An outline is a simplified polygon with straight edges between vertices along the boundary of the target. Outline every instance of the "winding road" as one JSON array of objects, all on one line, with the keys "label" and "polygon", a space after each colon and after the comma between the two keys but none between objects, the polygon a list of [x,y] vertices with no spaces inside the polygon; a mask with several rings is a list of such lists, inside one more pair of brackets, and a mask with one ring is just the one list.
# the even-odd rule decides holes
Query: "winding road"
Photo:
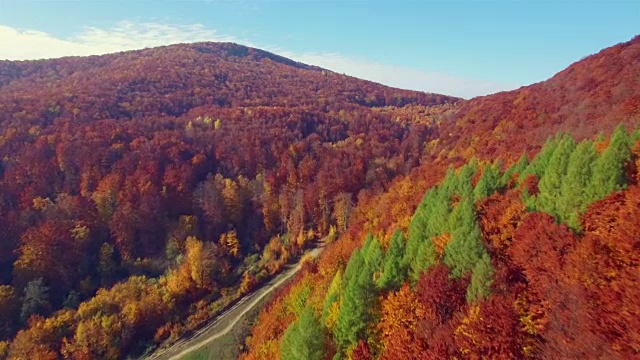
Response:
[{"label": "winding road", "polygon": [[[299,262],[277,276],[263,286],[241,299],[232,307],[214,319],[208,324],[187,338],[178,341],[168,348],[161,348],[157,350],[152,354],[142,358],[146,360],[170,360],[179,359],[187,354],[200,348],[230,332],[246,313],[252,310],[263,298],[282,285],[301,269],[302,264]],[[321,242],[320,245],[307,253],[313,258],[316,258],[323,251],[323,245]]]}]

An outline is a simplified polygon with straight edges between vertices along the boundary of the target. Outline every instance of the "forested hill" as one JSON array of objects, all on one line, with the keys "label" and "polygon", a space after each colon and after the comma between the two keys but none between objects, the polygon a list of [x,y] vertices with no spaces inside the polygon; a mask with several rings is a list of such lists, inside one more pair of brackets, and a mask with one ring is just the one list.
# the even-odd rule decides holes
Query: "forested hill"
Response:
[{"label": "forested hill", "polygon": [[395,89],[303,64],[260,50],[229,43],[198,43],[162,47],[87,58],[72,57],[50,60],[15,62],[0,62],[0,120],[37,121],[44,115],[49,118],[73,118],[77,120],[114,119],[164,115],[179,116],[198,106],[236,107],[241,106],[308,106],[339,109],[348,104],[368,106],[402,106],[407,104],[432,105],[457,101],[454,97]]},{"label": "forested hill", "polygon": [[360,359],[628,359],[640,357],[640,307],[637,301],[640,279],[639,180],[640,150],[640,36],[630,41],[605,49],[574,64],[547,81],[511,91],[459,102],[458,106],[439,114],[420,164],[408,176],[395,179],[385,193],[360,200],[347,227],[335,242],[327,247],[317,263],[311,263],[261,313],[242,359]]},{"label": "forested hill", "polygon": [[455,121],[444,123],[439,134],[439,149],[469,154],[473,152],[491,158],[502,157],[506,154],[516,155],[526,151],[538,150],[547,138],[560,131],[571,133],[579,139],[591,137],[602,131],[608,132],[621,122],[630,126],[636,125],[640,118],[640,35],[630,41],[610,47],[577,62],[545,81],[515,90],[463,101],[451,114]]},{"label": "forested hill", "polygon": [[0,356],[15,359],[112,359],[141,354],[149,347],[173,340],[205,323],[233,300],[253,289],[295,259],[312,241],[344,229],[356,202],[386,189],[392,180],[418,166],[442,113],[455,106],[456,98],[390,88],[295,62],[269,53],[233,44],[200,43],[142,50],[95,57],[0,63]]}]

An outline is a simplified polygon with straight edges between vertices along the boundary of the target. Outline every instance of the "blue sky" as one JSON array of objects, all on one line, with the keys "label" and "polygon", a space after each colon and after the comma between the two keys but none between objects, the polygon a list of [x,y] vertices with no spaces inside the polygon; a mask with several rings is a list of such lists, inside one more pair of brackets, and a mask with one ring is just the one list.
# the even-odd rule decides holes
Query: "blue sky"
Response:
[{"label": "blue sky", "polygon": [[601,49],[630,39],[640,32],[640,1],[445,1],[366,1],[362,0],[322,1],[248,1],[197,0],[187,1],[134,1],[100,0],[93,1],[15,0],[0,0],[0,59],[26,59],[95,54],[180,42],[201,41],[231,41],[262,48],[309,63],[394,86],[451,94],[467,98],[526,85],[546,79],[575,61]]}]

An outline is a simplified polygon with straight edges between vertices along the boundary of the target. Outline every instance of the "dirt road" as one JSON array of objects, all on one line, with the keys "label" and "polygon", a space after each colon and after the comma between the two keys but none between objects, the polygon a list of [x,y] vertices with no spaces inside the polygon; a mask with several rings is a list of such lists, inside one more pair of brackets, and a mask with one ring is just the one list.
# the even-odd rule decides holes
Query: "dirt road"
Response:
[{"label": "dirt road", "polygon": [[[187,338],[180,340],[168,348],[158,350],[152,354],[142,359],[148,360],[170,360],[179,359],[189,353],[198,349],[212,341],[225,335],[230,332],[246,313],[250,311],[266,296],[283,284],[301,269],[301,264],[298,263],[277,276],[265,285],[239,300],[234,306],[217,317],[210,323]],[[314,258],[318,256],[324,247],[320,246],[309,252],[309,255]]]}]

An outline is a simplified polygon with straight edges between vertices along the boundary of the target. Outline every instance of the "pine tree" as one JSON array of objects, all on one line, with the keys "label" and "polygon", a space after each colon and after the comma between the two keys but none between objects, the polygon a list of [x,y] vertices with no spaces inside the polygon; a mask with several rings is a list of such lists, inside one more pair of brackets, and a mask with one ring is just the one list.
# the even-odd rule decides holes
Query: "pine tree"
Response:
[{"label": "pine tree", "polygon": [[580,228],[579,219],[579,214],[585,211],[589,201],[587,194],[587,189],[591,181],[592,175],[592,168],[597,158],[597,154],[593,143],[589,141],[582,141],[576,148],[569,159],[566,176],[562,182],[561,186],[560,197],[557,201],[558,220],[567,223],[570,227],[576,230]]},{"label": "pine tree", "polygon": [[423,261],[421,260],[416,263],[416,258],[420,250],[424,243],[429,243],[431,237],[439,235],[449,231],[448,226],[448,221],[451,211],[451,198],[453,189],[450,187],[451,182],[457,182],[455,175],[448,175],[448,184],[443,183],[441,186],[428,190],[417,210],[409,226],[409,235],[403,260],[403,267],[408,268],[415,267]]},{"label": "pine tree", "polygon": [[519,178],[519,183],[521,183],[530,175],[535,175],[539,179],[543,176],[547,168],[553,154],[559,145],[561,140],[563,136],[560,132],[555,137],[547,140],[540,151],[529,164],[522,172]]},{"label": "pine tree", "polygon": [[342,284],[342,271],[338,270],[334,276],[326,294],[323,305],[323,310],[322,317],[324,322],[328,328],[332,330],[335,326],[336,317],[334,309],[335,305],[334,304],[339,301],[341,292]]},{"label": "pine tree", "polygon": [[529,165],[529,162],[526,154],[523,153],[519,159],[518,162],[513,165],[506,170],[500,180],[500,187],[506,187],[509,182],[514,174],[518,174],[520,178],[521,175]]},{"label": "pine tree", "polygon": [[373,237],[368,242],[366,249],[363,247],[363,255],[366,263],[370,266],[371,270],[375,273],[381,271],[384,261],[384,253],[382,249],[381,245],[377,238]]},{"label": "pine tree", "polygon": [[624,166],[629,160],[631,156],[631,148],[632,142],[624,127],[620,126],[614,131],[608,147],[597,160],[593,167],[593,174],[592,181],[589,187],[588,194],[590,201],[595,201],[603,198],[611,192],[622,189],[626,183],[624,171]]},{"label": "pine tree", "polygon": [[481,176],[474,190],[474,194],[475,200],[482,199],[492,194],[499,189],[500,185],[500,174],[499,165],[495,164],[491,165],[487,164],[484,168]]},{"label": "pine tree", "polygon": [[429,238],[429,240],[420,244],[417,255],[409,265],[409,276],[410,280],[414,282],[418,280],[421,273],[429,268],[436,263],[436,253],[433,242]]},{"label": "pine tree", "polygon": [[563,136],[550,159],[546,170],[544,170],[544,174],[540,179],[538,187],[539,193],[535,203],[537,208],[557,218],[558,216],[557,202],[560,197],[561,187],[566,174],[570,157],[576,147],[576,145],[572,137],[568,136]]},{"label": "pine tree", "polygon": [[467,302],[472,302],[478,300],[483,300],[488,298],[490,293],[490,287],[492,283],[492,279],[494,272],[490,257],[485,251],[474,267],[471,280],[467,290]]},{"label": "pine tree", "polygon": [[464,198],[458,205],[451,214],[449,225],[452,236],[444,251],[444,262],[451,270],[454,277],[462,277],[466,272],[471,271],[479,260],[484,250],[481,240],[481,234],[475,218],[475,213],[470,198]]},{"label": "pine tree", "polygon": [[364,255],[368,250],[372,242],[374,237],[373,236],[371,233],[368,233],[365,238],[365,240],[361,248],[361,253]]},{"label": "pine tree", "polygon": [[405,240],[401,231],[396,230],[390,241],[390,245],[385,257],[382,274],[378,281],[378,286],[387,291],[399,288],[403,282],[406,276],[406,271],[404,266],[403,259],[405,248]]},{"label": "pine tree", "polygon": [[343,275],[341,283],[342,283],[342,289],[346,288],[347,284],[351,282],[353,278],[357,278],[358,274],[364,268],[365,262],[362,253],[362,249],[356,249],[352,254],[348,262]]},{"label": "pine tree", "polygon": [[346,350],[350,346],[356,343],[357,341],[366,337],[367,324],[371,319],[371,312],[375,307],[375,301],[377,293],[373,279],[373,274],[372,270],[364,261],[360,255],[352,268],[353,274],[346,285],[342,301],[334,334],[337,343],[342,350]]},{"label": "pine tree", "polygon": [[434,200],[436,196],[435,195],[436,190],[433,188],[427,191],[421,202],[418,206],[414,215],[409,225],[409,235],[406,246],[403,263],[407,264],[410,263],[416,255],[420,245],[426,238],[428,230],[428,222],[427,213],[429,210],[427,204],[431,204]]},{"label": "pine tree", "polygon": [[439,187],[439,190],[445,193],[450,197],[455,191],[458,187],[458,183],[459,177],[458,175],[453,167],[449,167]]},{"label": "pine tree", "polygon": [[428,238],[439,235],[449,231],[448,226],[448,222],[451,212],[451,198],[453,194],[446,191],[441,187],[434,190],[432,197],[426,208],[427,218],[427,222],[425,238]]},{"label": "pine tree", "polygon": [[324,356],[324,335],[321,324],[310,308],[305,308],[302,312],[299,321],[291,324],[284,333],[281,345],[281,360],[321,360]]},{"label": "pine tree", "polygon": [[458,178],[458,180],[454,189],[454,193],[464,198],[471,197],[474,189],[472,184],[472,180],[478,169],[477,161],[474,159],[469,163],[460,168]]}]

